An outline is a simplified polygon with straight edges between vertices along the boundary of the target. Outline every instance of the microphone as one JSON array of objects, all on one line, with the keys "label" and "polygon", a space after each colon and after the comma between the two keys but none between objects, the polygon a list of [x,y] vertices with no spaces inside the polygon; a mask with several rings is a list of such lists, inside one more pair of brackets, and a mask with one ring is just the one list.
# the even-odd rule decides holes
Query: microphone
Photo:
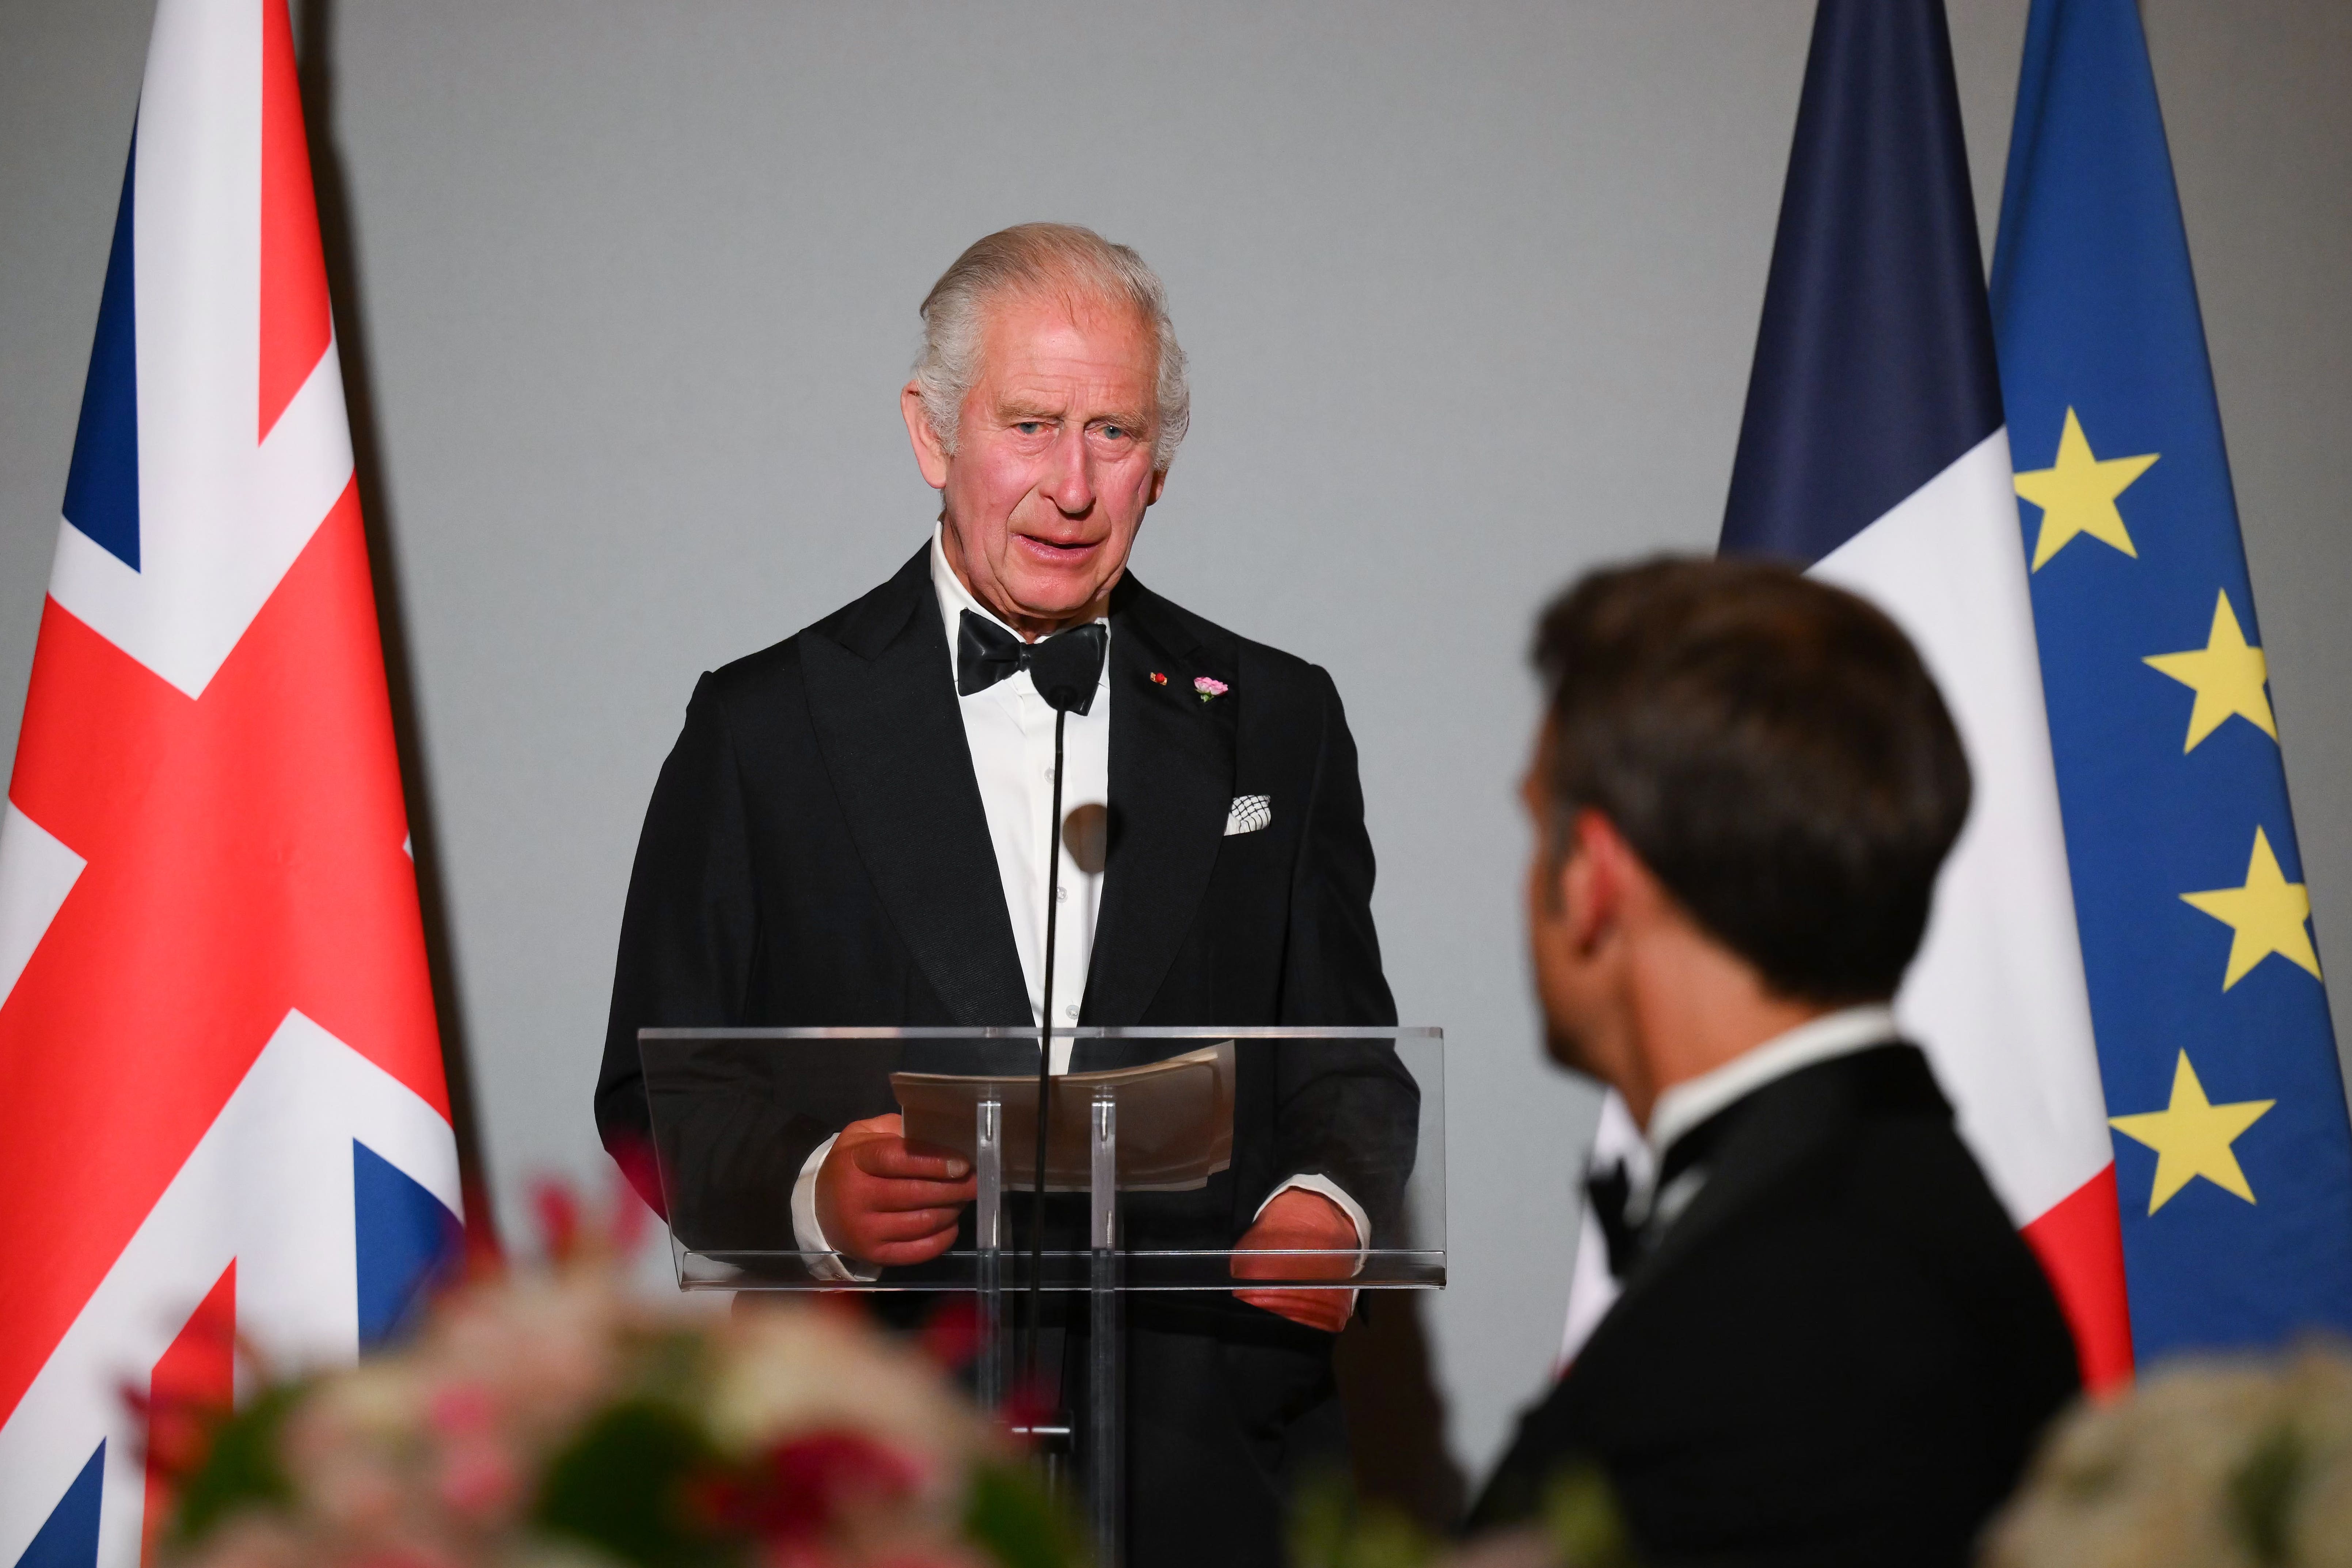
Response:
[{"label": "microphone", "polygon": [[[1042,1319],[1042,1270],[1045,1215],[1045,1174],[1049,1138],[1051,1046],[1057,930],[1059,853],[1070,831],[1062,813],[1066,722],[1070,712],[1087,713],[1099,683],[1107,650],[1108,628],[1097,622],[1040,640],[1027,650],[1026,663],[1034,686],[1055,713],[1052,802],[1046,847],[1048,879],[1039,1059],[1035,1112],[1034,1187],[1033,1192],[1031,1281],[1023,1361],[1033,1384],[1037,1381],[1036,1352]],[[1082,807],[1070,815],[1074,821],[1092,808]],[[1086,864],[1074,844],[1073,858]]]},{"label": "microphone", "polygon": [[1107,860],[1108,838],[1108,810],[1104,805],[1089,803],[1074,807],[1062,822],[1062,842],[1080,872],[1090,877],[1102,875]]}]

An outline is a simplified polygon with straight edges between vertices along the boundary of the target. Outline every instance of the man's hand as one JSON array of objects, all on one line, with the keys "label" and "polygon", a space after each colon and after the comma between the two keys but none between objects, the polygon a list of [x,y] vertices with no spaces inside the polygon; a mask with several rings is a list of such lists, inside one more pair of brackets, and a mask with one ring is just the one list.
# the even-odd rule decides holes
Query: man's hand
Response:
[{"label": "man's hand", "polygon": [[[1345,1279],[1351,1277],[1358,1266],[1355,1255],[1361,1243],[1352,1221],[1337,1205],[1319,1194],[1295,1187],[1280,1192],[1265,1206],[1253,1226],[1236,1242],[1236,1250],[1328,1251],[1342,1255],[1329,1258],[1275,1258],[1260,1260],[1234,1257],[1231,1268],[1235,1278]],[[1237,1289],[1237,1299],[1308,1327],[1337,1334],[1344,1329],[1353,1310],[1355,1291],[1333,1289]]]},{"label": "man's hand", "polygon": [[817,1173],[815,1201],[818,1224],[835,1250],[869,1265],[903,1266],[925,1262],[946,1251],[954,1241],[961,1207],[974,1197],[977,1184],[970,1163],[949,1150],[927,1144],[910,1144],[904,1139],[901,1116],[892,1114],[851,1123],[840,1132]]}]

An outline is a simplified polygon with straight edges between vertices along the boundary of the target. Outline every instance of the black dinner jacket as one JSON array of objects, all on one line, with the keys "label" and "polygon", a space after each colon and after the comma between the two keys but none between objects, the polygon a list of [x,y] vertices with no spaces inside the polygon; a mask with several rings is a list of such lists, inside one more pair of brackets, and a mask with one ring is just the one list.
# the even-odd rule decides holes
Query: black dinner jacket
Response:
[{"label": "black dinner jacket", "polygon": [[1531,1410],[1471,1517],[1475,1529],[1528,1517],[1549,1479],[1574,1457],[1597,1461],[1614,1484],[1645,1561],[1656,1564],[1918,1565],[1963,1564],[1982,1522],[2012,1488],[2039,1431],[2078,1387],[2074,1344],[2046,1279],[1958,1137],[1923,1055],[1907,1044],[1891,1043],[1811,1066],[1765,1085],[1685,1136],[1704,1147],[1705,1185],[1631,1271],[1622,1294],[1548,1397]]},{"label": "black dinner jacket", "polygon": [[[646,1144],[650,1128],[635,1032],[643,1026],[1033,1025],[1029,1003],[964,731],[926,546],[886,584],[794,637],[701,678],[649,805],[625,906],[595,1115],[608,1149]],[[1100,1025],[1393,1024],[1370,905],[1374,872],[1352,742],[1333,683],[1323,669],[1211,625],[1127,576],[1110,599],[1109,840],[1106,883],[1079,1023]],[[1385,1228],[1411,1163],[1419,1097],[1387,1048],[1244,1050],[1238,1064],[1234,1165],[1201,1193],[1130,1198],[1125,1215],[1133,1245],[1230,1245],[1278,1180],[1307,1171],[1332,1174]],[[879,1066],[812,1109],[794,1084],[696,1099],[686,1184],[742,1202],[701,1205],[709,1246],[791,1246],[785,1195],[814,1146],[848,1120],[897,1109]],[[1271,796],[1270,826],[1227,837],[1229,806],[1244,794]],[[1099,1042],[1082,1042],[1074,1067],[1124,1065]],[[1203,675],[1226,683],[1225,694],[1204,703],[1192,686]]]}]

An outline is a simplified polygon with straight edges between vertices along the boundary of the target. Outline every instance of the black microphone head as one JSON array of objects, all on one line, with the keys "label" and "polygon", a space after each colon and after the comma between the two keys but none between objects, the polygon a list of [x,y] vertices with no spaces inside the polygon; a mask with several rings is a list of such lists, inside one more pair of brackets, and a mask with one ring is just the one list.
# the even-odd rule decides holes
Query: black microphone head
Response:
[{"label": "black microphone head", "polygon": [[1028,668],[1034,687],[1049,706],[1060,711],[1086,714],[1098,687],[1107,651],[1108,629],[1098,621],[1067,630],[1034,644],[1028,651]]}]

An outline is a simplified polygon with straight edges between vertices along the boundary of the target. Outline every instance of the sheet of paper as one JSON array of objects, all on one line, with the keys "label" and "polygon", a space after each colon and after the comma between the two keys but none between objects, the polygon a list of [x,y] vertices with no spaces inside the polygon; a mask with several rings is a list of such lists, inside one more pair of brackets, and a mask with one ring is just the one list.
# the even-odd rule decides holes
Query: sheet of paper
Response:
[{"label": "sheet of paper", "polygon": [[[1047,1192],[1084,1192],[1090,1186],[1090,1109],[1098,1092],[1109,1092],[1117,1105],[1116,1137],[1120,1189],[1128,1191],[1195,1190],[1230,1165],[1233,1141],[1234,1046],[1227,1040],[1199,1050],[1138,1067],[1059,1076],[1052,1079],[1045,1183]],[[889,1079],[902,1111],[906,1137],[976,1158],[977,1107],[992,1096],[1001,1104],[1004,1188],[1034,1190],[1036,1078],[1028,1075],[995,1076],[897,1072]]]}]

